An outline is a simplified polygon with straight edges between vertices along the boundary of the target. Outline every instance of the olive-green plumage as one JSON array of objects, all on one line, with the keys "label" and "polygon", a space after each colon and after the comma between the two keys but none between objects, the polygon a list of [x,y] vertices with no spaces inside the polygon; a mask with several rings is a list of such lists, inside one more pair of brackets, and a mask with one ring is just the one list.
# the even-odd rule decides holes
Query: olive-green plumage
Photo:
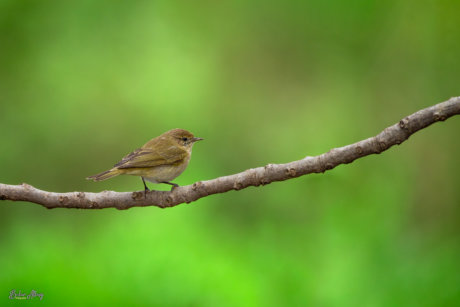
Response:
[{"label": "olive-green plumage", "polygon": [[111,169],[101,173],[88,177],[89,180],[100,181],[108,179],[122,174],[135,175],[140,176],[144,182],[145,189],[148,190],[146,185],[144,179],[155,183],[165,183],[177,186],[169,181],[180,175],[186,168],[190,160],[193,144],[198,141],[203,139],[195,137],[191,132],[181,129],[173,129],[151,140],[140,148],[135,150],[126,156]]}]

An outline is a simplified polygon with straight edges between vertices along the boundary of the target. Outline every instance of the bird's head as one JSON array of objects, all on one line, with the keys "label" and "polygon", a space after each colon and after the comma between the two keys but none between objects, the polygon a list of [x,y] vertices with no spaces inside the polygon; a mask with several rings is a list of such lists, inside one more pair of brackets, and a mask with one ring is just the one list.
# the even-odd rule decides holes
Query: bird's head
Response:
[{"label": "bird's head", "polygon": [[183,146],[187,148],[191,148],[195,142],[202,140],[204,139],[197,137],[196,137],[190,132],[186,130],[180,129],[174,129],[165,133],[181,146]]}]

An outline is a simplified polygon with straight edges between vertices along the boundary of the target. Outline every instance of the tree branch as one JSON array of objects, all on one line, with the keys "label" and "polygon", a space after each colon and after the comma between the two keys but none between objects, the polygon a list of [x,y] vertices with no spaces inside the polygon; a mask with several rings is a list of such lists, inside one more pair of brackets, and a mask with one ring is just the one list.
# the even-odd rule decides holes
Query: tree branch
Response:
[{"label": "tree branch", "polygon": [[332,149],[328,152],[314,157],[309,157],[284,164],[269,164],[265,166],[247,170],[237,174],[225,176],[210,180],[197,182],[192,185],[179,187],[171,191],[151,191],[144,198],[144,191],[132,192],[123,192],[105,191],[98,193],[80,192],[58,193],[39,190],[27,184],[17,185],[0,184],[0,200],[25,201],[36,203],[48,208],[66,208],[97,209],[113,207],[119,209],[127,209],[132,207],[157,206],[162,208],[175,206],[184,203],[189,203],[209,195],[226,192],[232,190],[239,190],[252,186],[265,185],[275,181],[282,181],[312,173],[321,173],[332,169],[341,164],[348,164],[359,158],[373,154],[378,154],[397,144],[401,143],[408,139],[410,135],[438,121],[443,121],[452,116],[460,114],[460,97],[454,97],[449,100],[419,111],[404,118],[398,123],[387,128],[377,135],[350,145]]}]

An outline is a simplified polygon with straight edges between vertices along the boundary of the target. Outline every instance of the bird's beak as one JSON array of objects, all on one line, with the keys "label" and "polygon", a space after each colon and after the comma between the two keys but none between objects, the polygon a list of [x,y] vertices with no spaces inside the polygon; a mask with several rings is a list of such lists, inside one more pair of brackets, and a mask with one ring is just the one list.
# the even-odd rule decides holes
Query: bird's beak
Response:
[{"label": "bird's beak", "polygon": [[203,138],[195,137],[193,139],[192,137],[192,142],[195,142],[203,140]]}]

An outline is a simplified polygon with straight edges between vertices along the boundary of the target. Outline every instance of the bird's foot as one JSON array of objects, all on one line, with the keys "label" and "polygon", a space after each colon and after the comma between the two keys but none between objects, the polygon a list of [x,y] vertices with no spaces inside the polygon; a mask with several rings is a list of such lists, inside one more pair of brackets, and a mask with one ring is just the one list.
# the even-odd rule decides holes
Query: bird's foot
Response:
[{"label": "bird's foot", "polygon": [[147,192],[150,192],[150,189],[146,187],[144,190],[144,198],[146,198]]},{"label": "bird's foot", "polygon": [[147,186],[145,182],[144,177],[141,177],[144,187],[144,198],[146,198],[147,192],[151,191],[150,190]]},{"label": "bird's foot", "polygon": [[172,185],[171,191],[172,191],[176,188],[180,186],[179,185],[174,183],[168,182],[161,182],[167,184]]}]

